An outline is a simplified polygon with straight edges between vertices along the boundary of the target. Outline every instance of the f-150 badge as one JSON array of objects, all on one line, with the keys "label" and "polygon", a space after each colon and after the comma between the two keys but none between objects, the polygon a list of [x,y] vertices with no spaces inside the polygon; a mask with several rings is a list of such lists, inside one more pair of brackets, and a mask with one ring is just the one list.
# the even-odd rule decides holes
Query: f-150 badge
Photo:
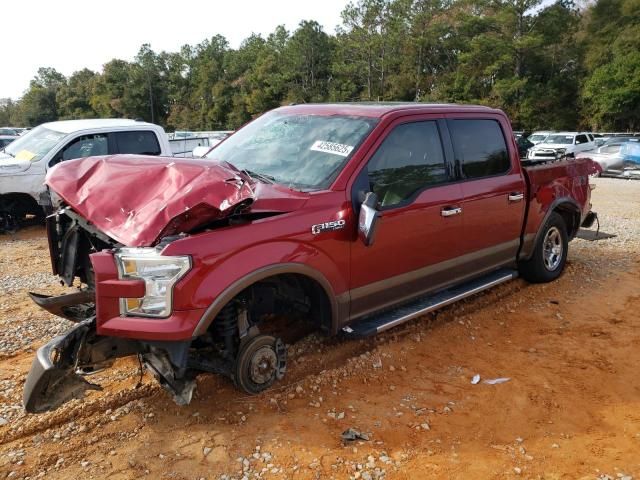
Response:
[{"label": "f-150 badge", "polygon": [[312,225],[311,230],[312,234],[316,235],[323,232],[339,230],[344,228],[346,221],[343,219],[339,220],[333,221]]}]

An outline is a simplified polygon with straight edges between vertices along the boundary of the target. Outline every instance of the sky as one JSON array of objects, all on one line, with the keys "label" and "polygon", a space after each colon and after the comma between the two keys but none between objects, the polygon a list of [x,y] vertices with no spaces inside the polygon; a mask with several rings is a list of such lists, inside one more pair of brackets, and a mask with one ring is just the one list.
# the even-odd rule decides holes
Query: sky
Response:
[{"label": "sky", "polygon": [[269,34],[281,23],[289,30],[294,30],[301,20],[315,20],[321,24],[327,33],[333,33],[340,22],[340,14],[349,0],[233,0],[229,1],[209,0],[112,0],[99,2],[94,0],[13,0],[2,3],[2,21],[0,25],[3,40],[2,57],[0,65],[0,98],[18,98],[24,93],[39,67],[52,67],[67,76],[85,67],[100,72],[103,64],[114,58],[132,60],[143,43],[149,43],[155,51],[178,51],[183,44],[194,45],[217,34],[225,35],[232,48],[237,48],[243,40],[252,33]]}]

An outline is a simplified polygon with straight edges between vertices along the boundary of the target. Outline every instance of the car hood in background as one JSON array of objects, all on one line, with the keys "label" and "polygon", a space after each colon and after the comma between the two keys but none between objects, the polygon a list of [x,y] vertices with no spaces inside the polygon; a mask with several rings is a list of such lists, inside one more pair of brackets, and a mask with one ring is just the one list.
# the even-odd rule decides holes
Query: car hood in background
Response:
[{"label": "car hood in background", "polygon": [[544,150],[549,149],[547,150],[567,149],[574,146],[573,145],[567,144],[555,144],[547,143],[549,144],[541,143],[537,143],[533,148],[533,149],[538,150]]},{"label": "car hood in background", "polygon": [[210,161],[130,155],[92,157],[64,162],[49,171],[45,183],[78,213],[116,241],[128,246],[150,246],[156,244],[162,237],[190,231],[198,227],[249,208],[256,211],[285,212],[299,208],[309,198],[307,194],[276,185],[256,183],[229,165]]},{"label": "car hood in background", "polygon": [[20,160],[13,157],[3,152],[0,152],[0,175],[11,175],[25,172],[31,167],[32,163],[31,161],[22,159]]}]

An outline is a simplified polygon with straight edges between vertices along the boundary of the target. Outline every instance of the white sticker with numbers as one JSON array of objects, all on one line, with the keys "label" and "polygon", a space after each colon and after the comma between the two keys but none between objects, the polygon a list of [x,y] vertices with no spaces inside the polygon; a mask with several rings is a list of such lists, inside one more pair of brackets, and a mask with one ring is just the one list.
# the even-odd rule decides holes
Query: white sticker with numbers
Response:
[{"label": "white sticker with numbers", "polygon": [[317,140],[319,141],[314,142],[310,149],[314,151],[333,154],[341,156],[346,157],[350,154],[354,147],[353,146],[325,141]]}]

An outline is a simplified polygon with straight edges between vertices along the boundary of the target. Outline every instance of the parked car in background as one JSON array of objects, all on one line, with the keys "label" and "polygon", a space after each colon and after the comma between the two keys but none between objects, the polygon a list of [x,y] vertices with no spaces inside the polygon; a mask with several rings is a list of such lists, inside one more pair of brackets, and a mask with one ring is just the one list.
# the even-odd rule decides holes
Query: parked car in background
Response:
[{"label": "parked car in background", "polygon": [[44,184],[45,176],[50,169],[62,162],[84,157],[125,153],[156,156],[171,156],[171,151],[166,134],[160,126],[148,123],[123,119],[88,119],[51,122],[40,125],[21,136],[5,147],[0,153],[0,227],[10,225],[18,226],[28,218],[42,219],[51,201],[48,191]]},{"label": "parked car in background", "polygon": [[585,132],[559,132],[548,135],[545,140],[531,148],[528,153],[527,159],[533,161],[545,161],[554,160],[561,156],[570,155],[574,155],[577,153],[592,150],[596,147],[593,137],[589,134]]},{"label": "parked car in background", "polygon": [[562,274],[569,246],[581,225],[592,225],[589,176],[598,167],[588,159],[570,159],[532,167],[522,166],[508,118],[502,111],[481,106],[410,104],[305,104],[279,108],[260,116],[211,150],[206,159],[115,156],[108,162],[96,156],[62,164],[47,175],[47,185],[65,202],[46,220],[53,270],[72,291],[64,296],[31,295],[34,301],[48,311],[75,320],[76,326],[39,349],[24,385],[24,406],[29,413],[49,410],[95,387],[81,376],[106,367],[117,357],[136,355],[180,404],[190,403],[198,373],[221,373],[247,393],[258,394],[285,375],[287,366],[285,338],[295,331],[315,331],[355,338],[371,336],[519,276],[530,282],[550,282]]},{"label": "parked car in background", "polygon": [[234,132],[217,132],[209,136],[209,147],[196,147],[193,151],[193,158],[204,158],[208,153],[211,149],[220,143]]},{"label": "parked car in background", "polygon": [[534,131],[528,138],[529,141],[535,145],[545,140],[553,131]]},{"label": "parked car in background", "polygon": [[529,139],[522,135],[518,137],[516,135],[516,143],[518,147],[518,151],[521,159],[526,159],[528,154],[529,150],[535,146]]},{"label": "parked car in background", "polygon": [[18,138],[18,136],[2,135],[0,135],[0,149],[2,149],[11,143],[16,139]]},{"label": "parked car in background", "polygon": [[7,136],[19,136],[22,131],[22,129],[20,129],[12,127],[0,127],[0,135]]},{"label": "parked car in background", "polygon": [[604,172],[610,172],[614,170],[618,173],[628,170],[636,170],[640,169],[640,137],[612,137],[594,151],[578,153],[575,157],[587,157],[597,162],[602,168]]},{"label": "parked car in background", "polygon": [[211,139],[208,137],[197,137],[193,136],[175,137],[169,140],[173,155],[173,156],[178,157],[188,158],[201,156],[203,155],[197,155],[197,152],[202,151],[206,152],[212,147]]}]

